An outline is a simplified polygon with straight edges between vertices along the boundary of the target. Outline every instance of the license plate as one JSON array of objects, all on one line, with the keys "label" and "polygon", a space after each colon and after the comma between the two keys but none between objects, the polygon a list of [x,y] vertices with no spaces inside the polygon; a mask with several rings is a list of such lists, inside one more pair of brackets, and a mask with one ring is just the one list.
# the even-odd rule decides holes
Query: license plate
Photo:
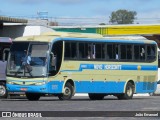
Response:
[{"label": "license plate", "polygon": [[20,88],[21,91],[27,91],[27,88]]}]

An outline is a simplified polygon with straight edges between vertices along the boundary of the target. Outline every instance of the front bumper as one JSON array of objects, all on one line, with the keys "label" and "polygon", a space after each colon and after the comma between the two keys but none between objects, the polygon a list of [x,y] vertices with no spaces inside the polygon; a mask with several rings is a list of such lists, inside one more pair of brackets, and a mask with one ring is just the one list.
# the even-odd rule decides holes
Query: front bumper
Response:
[{"label": "front bumper", "polygon": [[64,82],[55,81],[51,81],[53,82],[48,82],[47,84],[41,85],[22,85],[8,84],[8,83],[6,84],[7,88],[8,91],[11,92],[23,92],[38,93],[47,93],[45,94],[50,93],[50,94],[54,93],[52,94],[57,93],[62,93],[63,83]]}]

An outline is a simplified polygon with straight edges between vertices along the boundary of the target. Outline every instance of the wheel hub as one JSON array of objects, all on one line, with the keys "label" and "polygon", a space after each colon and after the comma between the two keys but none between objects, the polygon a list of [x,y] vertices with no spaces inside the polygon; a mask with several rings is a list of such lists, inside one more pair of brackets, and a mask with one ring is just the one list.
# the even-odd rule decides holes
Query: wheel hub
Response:
[{"label": "wheel hub", "polygon": [[132,95],[132,89],[133,88],[129,87],[127,89],[127,95],[130,96]]},{"label": "wheel hub", "polygon": [[1,96],[5,95],[6,91],[4,86],[0,85],[0,96]]},{"label": "wheel hub", "polygon": [[70,95],[71,94],[71,90],[67,87],[65,87],[64,91],[64,95]]}]

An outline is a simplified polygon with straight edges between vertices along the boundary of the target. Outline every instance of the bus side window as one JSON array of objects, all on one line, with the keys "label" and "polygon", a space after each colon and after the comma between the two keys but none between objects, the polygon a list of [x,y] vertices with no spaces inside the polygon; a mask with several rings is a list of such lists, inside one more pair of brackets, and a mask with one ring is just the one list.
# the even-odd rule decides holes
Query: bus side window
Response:
[{"label": "bus side window", "polygon": [[65,42],[65,58],[68,59],[77,59],[77,44],[74,42]]},{"label": "bus side window", "polygon": [[114,51],[113,49],[114,53],[113,51],[114,59],[119,60],[120,59],[119,54],[119,50],[118,46],[120,45],[117,44],[115,45],[114,46]]},{"label": "bus side window", "polygon": [[104,60],[105,58],[105,45],[100,43],[96,43],[95,46],[95,50],[93,51],[95,51],[94,55],[96,59]]},{"label": "bus side window", "polygon": [[145,60],[145,46],[143,45],[135,45],[134,48],[134,60],[138,61],[137,60],[143,61],[141,60]]},{"label": "bus side window", "polygon": [[113,49],[112,51],[113,47],[112,44],[108,44],[107,47],[107,54],[109,59],[112,59],[113,57],[113,52],[112,54]]},{"label": "bus side window", "polygon": [[79,43],[79,49],[78,47],[79,54],[79,58],[82,59],[93,59],[92,54],[92,44],[90,43]]},{"label": "bus side window", "polygon": [[132,45],[127,45],[127,59],[132,59]]},{"label": "bus side window", "polygon": [[56,70],[56,65],[57,61],[56,63],[57,59],[56,55],[54,55],[51,51],[51,53],[50,57],[51,57],[50,61],[51,59],[50,64],[50,71],[55,70]]},{"label": "bus side window", "polygon": [[[85,44],[83,43],[79,43],[79,50],[78,48],[79,53],[79,57],[80,59],[84,59],[85,57]],[[87,57],[87,56],[86,55],[86,57]]]},{"label": "bus side window", "polygon": [[121,59],[126,60],[127,52],[127,45],[121,45]]},{"label": "bus side window", "polygon": [[142,60],[145,59],[145,46],[140,46],[140,51],[141,49],[140,56]]},{"label": "bus side window", "polygon": [[139,47],[140,46],[136,45],[134,47],[134,60],[137,60],[135,61],[139,60],[140,55],[139,54]]},{"label": "bus side window", "polygon": [[147,46],[147,59],[150,60],[154,60],[156,56],[155,55],[155,46]]},{"label": "bus side window", "polygon": [[119,51],[118,53],[119,49],[118,51],[119,47],[119,45],[117,44],[108,44],[107,47],[107,54],[109,59],[116,60],[120,59],[119,56]]},{"label": "bus side window", "polygon": [[63,53],[62,55],[63,49],[63,41],[58,41],[56,42],[52,45],[52,48],[50,54],[50,58],[49,63],[50,61],[49,68],[49,76],[51,76],[55,75],[59,72],[62,62]]}]

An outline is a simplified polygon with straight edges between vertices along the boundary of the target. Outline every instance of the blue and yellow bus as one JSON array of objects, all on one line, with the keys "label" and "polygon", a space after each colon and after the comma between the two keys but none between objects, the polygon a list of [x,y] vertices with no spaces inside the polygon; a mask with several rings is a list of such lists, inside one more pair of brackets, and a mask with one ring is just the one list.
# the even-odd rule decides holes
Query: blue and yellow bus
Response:
[{"label": "blue and yellow bus", "polygon": [[[49,94],[57,96],[61,100],[70,100],[75,93],[88,93],[90,100],[99,100],[103,99],[106,95],[112,95],[117,96],[118,99],[132,99],[134,93],[151,93],[155,91],[157,83],[156,84],[157,79],[158,61],[157,45],[155,41],[149,40],[144,39],[146,38],[130,37],[109,37],[105,38],[100,35],[96,34],[68,33],[58,32],[49,32],[51,33],[46,33],[36,36],[32,36],[20,37],[14,40],[10,51],[7,68],[7,87],[8,91],[13,92],[25,92],[28,100],[39,100],[42,95]],[[30,60],[24,64],[24,58],[28,58],[29,55]]]}]

